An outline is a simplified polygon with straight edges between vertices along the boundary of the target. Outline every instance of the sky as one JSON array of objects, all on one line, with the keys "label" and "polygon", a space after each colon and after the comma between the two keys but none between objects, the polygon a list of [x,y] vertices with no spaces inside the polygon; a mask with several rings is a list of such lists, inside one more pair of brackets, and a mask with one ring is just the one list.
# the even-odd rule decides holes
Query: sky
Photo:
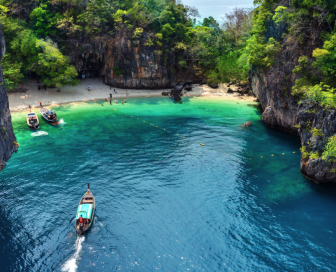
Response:
[{"label": "sky", "polygon": [[253,0],[182,0],[182,3],[186,5],[193,6],[197,7],[200,14],[202,18],[199,18],[200,21],[203,18],[211,16],[215,18],[216,20],[220,20],[224,17],[225,13],[231,12],[235,7],[242,8],[249,8],[253,7]]}]

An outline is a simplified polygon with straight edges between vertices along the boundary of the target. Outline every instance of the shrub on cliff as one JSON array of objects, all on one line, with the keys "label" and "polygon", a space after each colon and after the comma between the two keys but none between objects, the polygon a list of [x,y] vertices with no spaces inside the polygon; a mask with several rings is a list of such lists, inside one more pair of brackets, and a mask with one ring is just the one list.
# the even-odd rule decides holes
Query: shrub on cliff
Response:
[{"label": "shrub on cliff", "polygon": [[[271,67],[274,63],[277,53],[281,48],[277,41],[266,37],[274,36],[277,40],[282,42],[282,48],[293,58],[289,60],[297,65],[291,72],[297,76],[292,90],[292,94],[300,96],[301,99],[309,99],[313,102],[328,108],[336,108],[335,92],[336,84],[336,51],[335,16],[336,10],[335,1],[331,0],[313,0],[303,1],[295,0],[286,2],[277,0],[256,0],[254,4],[261,4],[255,11],[254,16],[254,24],[250,39],[246,50],[249,57],[249,63],[254,64],[260,67]],[[271,36],[272,27],[266,29],[266,25],[280,28],[287,29],[281,38],[274,30]]]},{"label": "shrub on cliff", "polygon": [[318,48],[313,51],[313,56],[317,60],[312,64],[313,68],[314,68],[322,72],[324,77],[324,81],[329,84],[336,86],[336,34],[332,34],[334,35],[327,35],[322,49]]},{"label": "shrub on cliff", "polygon": [[280,52],[281,47],[278,41],[271,37],[267,39],[265,36],[266,30],[266,22],[272,20],[272,4],[276,1],[266,0],[255,0],[253,3],[261,5],[255,9],[253,15],[253,27],[250,33],[251,37],[247,41],[247,45],[244,51],[247,56],[248,62],[251,65],[256,65],[260,67],[271,67],[275,62],[277,54]]},{"label": "shrub on cliff", "polygon": [[329,138],[324,150],[323,155],[322,153],[322,158],[327,161],[336,162],[336,135],[333,136]]},{"label": "shrub on cliff", "polygon": [[312,86],[308,84],[309,85],[305,85],[306,82],[302,83],[302,87],[299,83],[303,81],[298,80],[300,81],[296,81],[296,85],[293,88],[293,93],[294,95],[298,95],[303,99],[308,99],[314,103],[320,104],[322,106],[326,108],[336,108],[336,93],[335,95],[336,88],[333,88],[328,85],[324,85],[323,82],[320,83]]}]

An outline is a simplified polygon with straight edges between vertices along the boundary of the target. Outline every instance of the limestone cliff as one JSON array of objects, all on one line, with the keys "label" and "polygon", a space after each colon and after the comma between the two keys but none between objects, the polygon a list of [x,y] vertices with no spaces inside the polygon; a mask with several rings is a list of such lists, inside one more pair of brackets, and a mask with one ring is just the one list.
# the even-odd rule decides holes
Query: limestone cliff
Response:
[{"label": "limestone cliff", "polygon": [[[258,67],[252,67],[250,74],[251,86],[254,93],[258,98],[264,111],[262,115],[262,120],[270,127],[283,130],[293,134],[298,135],[297,129],[295,126],[296,122],[297,102],[299,100],[291,95],[291,89],[296,78],[292,73],[292,71],[296,64],[298,58],[295,53],[284,47],[282,51],[277,58],[277,63],[270,68],[261,69]],[[283,34],[287,32],[287,26],[283,24],[275,24],[273,20],[271,20],[266,23],[266,29],[265,38],[268,39],[272,37],[281,43],[284,44]]]},{"label": "limestone cliff", "polygon": [[[324,149],[329,137],[336,133],[336,112],[324,109],[320,106],[309,101],[304,101],[299,104],[299,99],[291,94],[296,77],[292,72],[293,68],[298,64],[298,59],[300,55],[304,55],[311,56],[314,49],[321,46],[318,40],[303,49],[287,46],[282,36],[286,31],[285,26],[277,26],[273,23],[266,24],[267,30],[265,34],[266,38],[272,37],[279,41],[282,45],[282,51],[277,57],[276,64],[271,67],[273,68],[261,69],[257,67],[253,67],[250,72],[250,79],[253,91],[259,100],[264,111],[262,115],[262,119],[266,125],[292,133],[300,136],[302,145],[306,153],[301,160],[301,172],[306,178],[318,183],[323,182],[336,182],[336,165],[325,161],[321,157]],[[310,154],[314,153],[320,157],[317,159],[310,158],[306,154]],[[321,131],[313,135],[314,128]]]},{"label": "limestone cliff", "polygon": [[[14,134],[11,120],[11,116],[10,112],[9,107],[8,97],[1,66],[0,67],[0,170],[4,169],[8,160],[9,160],[13,152],[17,152],[19,146],[13,143],[17,140]],[[0,25],[0,62],[3,57],[5,53],[5,42],[4,37],[2,32],[1,23]]]},{"label": "limestone cliff", "polygon": [[[297,118],[297,122],[300,127],[298,131],[301,138],[301,142],[306,154],[303,153],[300,166],[302,174],[307,178],[317,183],[324,182],[336,182],[336,172],[335,174],[336,164],[324,160],[320,157],[322,154],[329,137],[334,135],[336,132],[336,110],[327,110],[316,104],[304,100],[298,107]],[[315,159],[308,157],[308,153],[310,154],[314,153],[318,154],[319,158]]]},{"label": "limestone cliff", "polygon": [[183,71],[179,71],[175,62],[175,53],[164,46],[160,47],[153,45],[145,45],[149,34],[145,32],[141,36],[137,41],[131,38],[120,34],[114,37],[112,36],[96,37],[95,39],[86,41],[68,41],[68,49],[72,63],[76,68],[80,76],[91,77],[101,77],[104,83],[111,86],[126,88],[144,88],[149,89],[174,87],[179,79],[188,80],[199,80],[195,74],[186,69]]},{"label": "limestone cliff", "polygon": [[293,76],[289,75],[286,79],[282,76],[284,70],[278,69],[272,69],[263,71],[255,67],[250,73],[253,93],[256,95],[259,100],[264,111],[262,115],[262,119],[265,124],[273,128],[284,130],[290,133],[297,135],[296,121],[297,107],[298,99],[294,97],[290,94],[291,90],[291,86],[295,80]]}]

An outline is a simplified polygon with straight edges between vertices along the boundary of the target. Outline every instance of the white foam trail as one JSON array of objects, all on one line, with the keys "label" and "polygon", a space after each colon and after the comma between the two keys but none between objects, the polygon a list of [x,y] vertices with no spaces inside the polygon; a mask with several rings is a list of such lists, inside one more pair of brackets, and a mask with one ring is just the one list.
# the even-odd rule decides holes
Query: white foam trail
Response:
[{"label": "white foam trail", "polygon": [[39,132],[35,132],[30,135],[34,137],[40,136],[44,136],[49,134],[48,133],[44,131],[37,131]]},{"label": "white foam trail", "polygon": [[60,119],[59,123],[62,124],[66,124],[66,121],[65,123],[63,119]]},{"label": "white foam trail", "polygon": [[82,244],[86,238],[83,236],[79,238],[77,238],[76,243],[77,246],[76,251],[72,257],[67,261],[64,264],[62,268],[62,271],[67,272],[76,272],[76,271],[78,267],[76,263],[77,260],[80,252],[82,248]]}]

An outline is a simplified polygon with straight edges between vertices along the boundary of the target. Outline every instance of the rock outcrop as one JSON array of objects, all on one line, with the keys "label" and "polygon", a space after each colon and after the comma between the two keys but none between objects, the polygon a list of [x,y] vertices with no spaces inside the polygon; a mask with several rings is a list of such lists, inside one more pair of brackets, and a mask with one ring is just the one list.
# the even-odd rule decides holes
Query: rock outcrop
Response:
[{"label": "rock outcrop", "polygon": [[252,126],[252,122],[251,121],[247,121],[247,122],[241,125],[244,127],[248,127]]},{"label": "rock outcrop", "polygon": [[[265,124],[273,128],[280,129],[296,135],[300,135],[303,151],[300,166],[302,175],[307,178],[317,183],[324,182],[336,182],[336,164],[323,160],[321,157],[328,139],[336,133],[336,112],[325,109],[320,106],[309,101],[304,101],[299,104],[299,99],[291,95],[293,85],[297,78],[292,72],[293,68],[298,64],[298,59],[300,55],[304,55],[311,56],[314,49],[321,46],[318,41],[305,48],[302,52],[297,48],[288,48],[288,46],[283,46],[282,50],[278,56],[276,64],[269,68],[263,70],[254,66],[250,72],[250,81],[253,92],[259,100],[263,109],[262,119]],[[273,37],[284,45],[283,34],[286,30],[286,27],[282,25],[275,26],[273,22],[266,24],[267,30],[265,34],[266,38]]]},{"label": "rock outcrop", "polygon": [[[324,182],[336,182],[336,175],[335,171],[336,167],[336,163],[329,162],[321,158],[323,152],[328,139],[336,133],[336,110],[327,110],[318,105],[305,100],[298,106],[297,121],[299,127],[298,131],[300,135],[303,151],[300,165],[303,176],[317,183]],[[315,158],[312,154],[315,154]]]},{"label": "rock outcrop", "polygon": [[201,79],[188,69],[179,70],[175,62],[175,54],[165,46],[160,47],[153,45],[150,46],[145,43],[148,38],[149,33],[143,33],[139,40],[135,40],[130,37],[119,35],[115,37],[110,36],[96,38],[95,40],[85,42],[75,41],[68,41],[68,51],[70,52],[71,62],[76,68],[80,76],[91,77],[101,77],[104,83],[111,86],[123,88],[141,88],[152,89],[173,87],[181,80],[188,80],[197,81]]},{"label": "rock outcrop", "polygon": [[[259,100],[264,111],[262,115],[262,119],[266,125],[270,126],[270,127],[286,131],[293,134],[298,135],[296,126],[295,128],[298,103],[298,98],[291,96],[291,87],[295,79],[293,76],[288,76],[287,83],[283,75],[287,73],[283,70],[287,68],[280,65],[278,67],[264,71],[261,71],[257,68],[252,69],[250,74],[252,90]],[[286,74],[290,75],[290,73]]]},{"label": "rock outcrop", "polygon": [[[2,69],[0,65],[0,171],[6,167],[6,163],[10,158],[13,152],[16,152],[18,149],[18,145],[13,142],[16,142],[16,138],[14,134],[11,120],[11,116],[9,108],[8,96],[7,91],[5,84]],[[4,37],[2,32],[1,23],[0,26],[0,62],[5,54],[5,42]]]}]

